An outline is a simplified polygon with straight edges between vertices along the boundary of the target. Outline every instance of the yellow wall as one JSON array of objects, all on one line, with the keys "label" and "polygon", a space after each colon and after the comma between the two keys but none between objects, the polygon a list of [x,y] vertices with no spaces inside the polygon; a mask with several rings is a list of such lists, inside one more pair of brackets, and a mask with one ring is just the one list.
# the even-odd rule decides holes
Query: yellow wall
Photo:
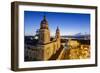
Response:
[{"label": "yellow wall", "polygon": [[[43,58],[42,56],[43,60],[48,60],[52,55],[56,53],[56,52],[60,47],[60,41],[56,41],[58,40],[51,42],[48,44],[42,45],[41,48],[42,51],[41,54],[43,54]],[[40,56],[39,56],[40,58],[42,57]],[[40,54],[41,53],[39,53],[39,54]]]}]

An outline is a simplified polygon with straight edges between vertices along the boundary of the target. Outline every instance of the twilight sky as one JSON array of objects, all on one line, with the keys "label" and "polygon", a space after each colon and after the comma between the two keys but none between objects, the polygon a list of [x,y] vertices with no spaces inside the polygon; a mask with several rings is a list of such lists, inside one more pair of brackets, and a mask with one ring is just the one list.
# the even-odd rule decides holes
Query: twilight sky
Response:
[{"label": "twilight sky", "polygon": [[53,36],[55,35],[55,33],[57,26],[58,26],[60,30],[60,34],[63,35],[74,35],[80,33],[84,34],[85,33],[89,34],[90,32],[90,14],[86,14],[72,13],[65,13],[51,12],[43,12],[29,11],[24,11],[24,23],[25,35],[29,36],[30,35],[34,35],[36,34],[36,30],[40,28],[40,24],[41,20],[43,20],[44,13],[46,16],[46,18],[48,22],[50,31],[50,35]]}]

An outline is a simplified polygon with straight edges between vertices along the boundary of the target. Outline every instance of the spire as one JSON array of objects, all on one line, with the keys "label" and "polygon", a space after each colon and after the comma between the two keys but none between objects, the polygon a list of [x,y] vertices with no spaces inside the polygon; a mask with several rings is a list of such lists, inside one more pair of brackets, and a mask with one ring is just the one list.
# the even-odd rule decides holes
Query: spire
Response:
[{"label": "spire", "polygon": [[58,26],[57,25],[56,34],[56,38],[59,38],[60,36],[60,31]]},{"label": "spire", "polygon": [[58,25],[56,31],[59,31],[59,28]]},{"label": "spire", "polygon": [[45,15],[44,14],[43,19],[41,22],[43,24],[44,24],[48,23]]},{"label": "spire", "polygon": [[46,16],[44,15],[43,19],[46,20]]},{"label": "spire", "polygon": [[48,26],[48,21],[46,20],[46,16],[44,14],[43,19],[40,24],[40,29],[49,29]]}]

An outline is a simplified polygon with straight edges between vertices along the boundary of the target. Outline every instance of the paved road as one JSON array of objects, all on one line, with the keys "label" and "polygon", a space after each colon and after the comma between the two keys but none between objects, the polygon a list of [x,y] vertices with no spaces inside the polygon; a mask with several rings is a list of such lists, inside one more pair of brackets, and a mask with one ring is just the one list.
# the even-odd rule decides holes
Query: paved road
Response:
[{"label": "paved road", "polygon": [[56,60],[59,56],[62,50],[63,50],[63,46],[61,46],[61,47],[54,55],[53,54],[49,60]]}]

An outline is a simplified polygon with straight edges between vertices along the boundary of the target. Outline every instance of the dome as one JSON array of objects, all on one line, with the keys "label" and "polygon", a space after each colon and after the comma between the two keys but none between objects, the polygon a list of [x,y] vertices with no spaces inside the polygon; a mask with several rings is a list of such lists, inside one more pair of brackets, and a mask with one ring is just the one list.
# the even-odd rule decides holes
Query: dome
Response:
[{"label": "dome", "polygon": [[45,24],[48,23],[46,19],[46,16],[44,16],[43,21],[42,19],[41,24]]},{"label": "dome", "polygon": [[46,16],[44,16],[42,22],[41,20],[41,24],[40,29],[48,29],[48,21],[46,20]]}]

